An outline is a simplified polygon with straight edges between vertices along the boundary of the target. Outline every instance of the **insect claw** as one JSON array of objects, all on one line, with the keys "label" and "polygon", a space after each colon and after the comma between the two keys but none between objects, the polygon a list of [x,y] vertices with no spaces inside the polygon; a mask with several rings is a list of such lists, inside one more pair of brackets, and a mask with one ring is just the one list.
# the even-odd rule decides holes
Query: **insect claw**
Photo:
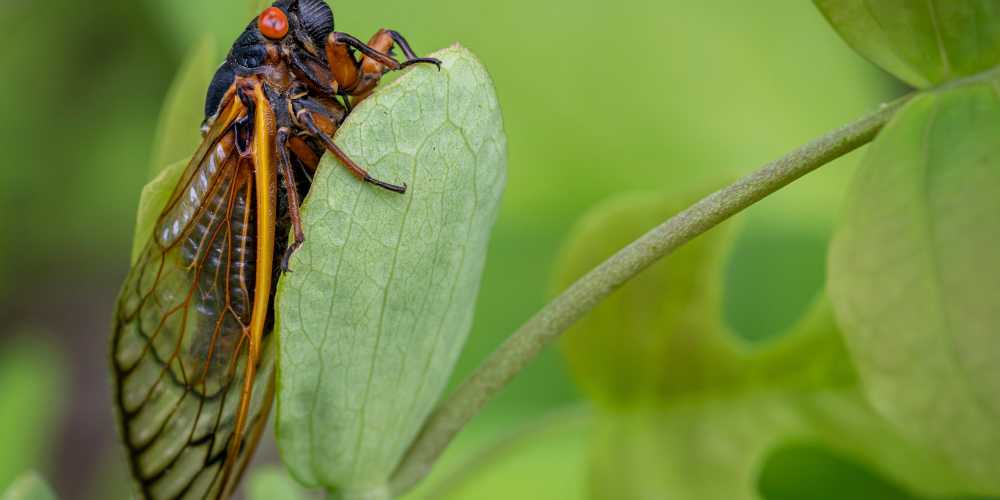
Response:
[{"label": "insect claw", "polygon": [[302,246],[303,242],[301,241],[295,241],[286,251],[282,259],[281,266],[282,274],[286,275],[293,272],[289,267],[289,263],[290,259],[295,252]]},{"label": "insect claw", "polygon": [[405,194],[407,187],[405,182],[402,186],[398,186],[391,184],[389,184],[374,178],[370,176],[366,176],[363,180],[378,187],[397,193],[401,194]]},{"label": "insect claw", "polygon": [[400,69],[407,67],[414,64],[424,63],[429,64],[433,64],[438,67],[439,72],[441,68],[441,61],[437,59],[433,58],[414,58],[400,63]]}]

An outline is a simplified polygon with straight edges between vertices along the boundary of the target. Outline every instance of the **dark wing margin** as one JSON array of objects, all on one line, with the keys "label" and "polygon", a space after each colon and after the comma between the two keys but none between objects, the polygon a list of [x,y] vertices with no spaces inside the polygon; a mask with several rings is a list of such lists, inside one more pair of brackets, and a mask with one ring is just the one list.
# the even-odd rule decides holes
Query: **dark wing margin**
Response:
[{"label": "dark wing margin", "polygon": [[[273,232],[260,234],[261,211],[273,226],[273,206],[259,210],[257,154],[241,156],[237,150],[234,122],[247,116],[247,109],[235,98],[226,105],[178,183],[142,254],[131,270],[117,301],[111,343],[111,378],[118,431],[140,497],[150,500],[227,499],[253,452],[264,427],[273,397],[275,350],[273,335],[263,330],[270,293],[271,257],[261,263],[259,258],[273,250]],[[259,275],[266,270],[267,278],[263,284]]]}]

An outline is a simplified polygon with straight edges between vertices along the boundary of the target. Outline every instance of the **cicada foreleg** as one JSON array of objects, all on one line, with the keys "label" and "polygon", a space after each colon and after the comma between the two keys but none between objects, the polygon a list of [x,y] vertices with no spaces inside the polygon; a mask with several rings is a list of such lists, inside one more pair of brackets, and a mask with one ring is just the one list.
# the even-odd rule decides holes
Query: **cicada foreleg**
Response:
[{"label": "cicada foreleg", "polygon": [[[351,108],[357,105],[372,94],[373,90],[380,84],[382,75],[390,70],[386,66],[372,57],[364,56],[361,61],[361,70],[362,74],[361,81],[351,93],[351,99],[345,98],[345,102],[349,102]],[[391,56],[391,51],[394,45],[399,46],[406,57],[406,62],[418,59],[405,38],[396,31],[381,29],[370,39],[367,45],[379,53]]]},{"label": "cicada foreleg", "polygon": [[[349,34],[341,32],[333,32],[328,36],[325,49],[330,70],[337,82],[342,95],[363,96],[379,84],[381,75],[388,71],[397,71],[414,64],[425,63],[440,66],[441,62],[433,58],[417,58],[403,37],[394,31],[380,30],[367,45]],[[401,48],[407,56],[407,60],[400,62],[387,55],[394,43],[399,43]],[[360,52],[363,57],[360,61],[355,58],[352,49]]]},{"label": "cicada foreleg", "polygon": [[[399,33],[393,30],[385,30],[383,29],[372,38],[380,37],[383,32],[387,33],[396,45],[401,49],[408,60],[413,60],[418,58],[404,37]],[[389,52],[382,52],[387,54]]]}]

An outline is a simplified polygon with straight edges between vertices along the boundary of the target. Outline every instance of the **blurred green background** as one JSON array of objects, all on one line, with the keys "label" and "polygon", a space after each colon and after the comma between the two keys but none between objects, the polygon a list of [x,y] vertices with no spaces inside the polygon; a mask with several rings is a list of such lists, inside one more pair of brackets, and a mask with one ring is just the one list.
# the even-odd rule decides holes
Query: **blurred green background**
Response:
[{"label": "blurred green background", "polygon": [[[672,190],[746,172],[908,90],[851,51],[808,0],[624,0],[612,3],[589,0],[424,1],[332,2],[338,29],[366,39],[382,26],[402,32],[421,55],[459,41],[481,55],[495,80],[504,112],[510,150],[509,185],[490,249],[474,328],[453,379],[460,380],[546,301],[553,262],[571,225],[588,207],[613,194],[635,190]],[[203,35],[215,36],[220,57],[253,16],[247,0],[50,0],[0,3],[0,110],[0,232],[0,298],[0,490],[25,469],[41,469],[62,499],[125,498],[123,470],[118,460],[106,384],[105,351],[114,299],[126,273],[138,196],[145,181],[161,104],[185,55]],[[821,169],[749,210],[725,272],[724,320],[743,338],[753,343],[776,336],[794,324],[823,286],[826,244],[859,152]],[[539,441],[531,439],[473,478],[467,498],[585,498],[586,431],[571,420]],[[584,404],[556,350],[549,349],[477,418],[446,456],[441,470],[453,469],[476,450],[532,421]],[[859,491],[877,492],[870,498],[908,498],[878,475],[829,451],[792,446],[775,454],[763,472],[761,491],[769,498],[861,498]],[[278,462],[271,436],[262,446],[254,467],[270,467]]]}]

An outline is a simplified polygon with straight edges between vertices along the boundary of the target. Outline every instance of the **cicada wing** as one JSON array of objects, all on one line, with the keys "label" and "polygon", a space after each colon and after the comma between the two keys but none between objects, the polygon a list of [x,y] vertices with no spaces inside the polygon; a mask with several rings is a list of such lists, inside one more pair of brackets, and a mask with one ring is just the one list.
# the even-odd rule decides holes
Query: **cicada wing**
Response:
[{"label": "cicada wing", "polygon": [[[119,431],[131,472],[144,499],[225,499],[252,454],[273,399],[274,341],[268,331],[257,343],[249,330],[253,320],[257,258],[257,237],[254,165],[252,159],[238,155],[234,122],[247,112],[235,99],[220,116],[178,184],[147,245],[128,277],[117,302],[111,346],[111,373]],[[249,359],[257,359],[256,372],[248,366]],[[237,428],[237,414],[246,424]],[[233,438],[241,440],[241,446],[233,446]]]}]

